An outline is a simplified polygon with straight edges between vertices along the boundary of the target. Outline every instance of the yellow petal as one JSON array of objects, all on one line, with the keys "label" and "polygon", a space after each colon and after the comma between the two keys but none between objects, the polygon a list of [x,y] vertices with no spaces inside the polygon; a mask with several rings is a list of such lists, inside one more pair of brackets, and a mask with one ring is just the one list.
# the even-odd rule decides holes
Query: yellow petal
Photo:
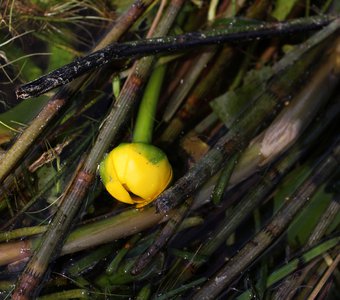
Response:
[{"label": "yellow petal", "polygon": [[159,149],[151,145],[140,143],[131,143],[129,144],[121,144],[110,152],[104,162],[101,172],[101,176],[105,178],[104,182],[105,186],[112,196],[123,202],[130,203],[132,202],[137,204],[138,208],[146,205],[156,198],[167,186],[170,182],[172,178],[172,168],[165,154]]},{"label": "yellow petal", "polygon": [[147,205],[153,201],[155,199],[150,199],[152,200],[145,200],[141,202],[136,202],[135,205],[136,203],[136,208],[141,208]]},{"label": "yellow petal", "polygon": [[127,171],[126,171],[128,163],[130,159],[130,157],[129,148],[124,145],[130,145],[128,144],[121,144],[112,150],[109,155],[110,166],[114,171],[116,175],[118,180],[123,184],[125,184],[125,180],[127,175]]},{"label": "yellow petal", "polygon": [[112,160],[113,152],[110,152],[104,159],[100,166],[100,174],[105,187],[110,194],[115,198],[120,201],[123,202],[130,204],[134,204],[134,202],[131,197],[128,191],[124,188],[122,184],[118,179]]},{"label": "yellow petal", "polygon": [[119,181],[109,181],[105,186],[105,187],[107,190],[113,197],[122,202],[130,204],[134,204],[134,202],[128,192]]},{"label": "yellow petal", "polygon": [[[124,169],[124,176],[122,177],[118,176],[120,181],[124,183],[128,189],[134,194],[148,201],[149,202],[156,198],[166,187],[170,181],[172,176],[171,167],[164,153],[156,147],[139,143],[135,143],[131,144],[126,144],[125,147],[121,147],[116,153],[117,155],[114,159],[114,164],[118,175],[118,169]],[[128,157],[127,163],[123,165],[121,161],[124,161],[125,155]]]}]

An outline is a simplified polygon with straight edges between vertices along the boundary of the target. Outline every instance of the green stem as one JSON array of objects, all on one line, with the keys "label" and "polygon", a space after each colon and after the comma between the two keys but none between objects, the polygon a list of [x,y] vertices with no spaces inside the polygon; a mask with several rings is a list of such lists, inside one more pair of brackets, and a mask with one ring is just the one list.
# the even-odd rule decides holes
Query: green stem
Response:
[{"label": "green stem", "polygon": [[240,154],[239,152],[236,152],[230,159],[227,163],[225,167],[223,169],[216,185],[214,189],[211,197],[212,201],[215,205],[219,205],[222,199],[224,191],[225,191],[235,167],[237,165]]},{"label": "green stem", "polygon": [[264,128],[266,124],[270,119],[274,119],[279,112],[287,98],[290,98],[298,92],[299,88],[298,84],[292,85],[291,83],[296,81],[302,79],[308,69],[315,65],[315,59],[324,49],[316,47],[320,42],[320,47],[326,47],[321,42],[328,36],[335,32],[340,27],[340,23],[333,23],[323,30],[317,33],[304,43],[289,53],[272,67],[278,73],[265,84],[264,90],[259,90],[251,96],[256,105],[243,111],[237,120],[235,120],[227,133],[219,139],[213,148],[196,164],[183,176],[176,181],[171,187],[166,190],[155,200],[155,204],[159,212],[165,213],[196,191],[207,180],[219,171],[225,160],[230,158],[236,151],[242,150],[259,131]]},{"label": "green stem", "polygon": [[89,292],[85,289],[75,289],[73,290],[63,291],[39,297],[38,299],[41,300],[49,300],[73,299],[90,299],[90,297]]},{"label": "green stem", "polygon": [[[315,246],[300,256],[296,258],[294,258],[288,262],[283,266],[275,270],[267,277],[266,282],[266,288],[269,288],[283,279],[289,274],[293,272],[301,269],[301,261],[304,265],[310,263],[314,259],[320,256],[339,244],[339,236],[334,238],[326,241],[320,244]],[[239,300],[248,300],[252,299],[252,293],[249,289],[236,298]],[[270,298],[273,299],[278,299],[276,298]]]},{"label": "green stem", "polygon": [[[93,182],[98,163],[102,158],[110,145],[117,137],[117,132],[121,129],[137,98],[138,93],[141,89],[143,85],[145,75],[148,74],[154,59],[152,57],[139,60],[134,64],[130,79],[126,81],[123,87],[119,98],[108,114],[98,134],[96,141],[90,151],[85,157],[84,161],[79,164],[77,170],[74,174],[73,178],[69,181],[67,190],[63,195],[62,203],[49,225],[48,231],[44,235],[41,243],[31,258],[22,274],[19,278],[15,289],[12,296],[15,299],[29,299],[34,292],[38,290],[49,264],[57,254],[70,227],[75,223],[75,219],[79,216],[82,206],[86,201],[85,199]],[[173,22],[181,8],[184,1],[172,0],[169,5],[153,36],[161,36],[167,34]],[[32,274],[34,274],[34,279],[32,282]],[[27,281],[29,281],[30,285],[26,285]],[[141,5],[141,0],[137,2]],[[144,2],[141,6],[145,7]]]},{"label": "green stem", "polygon": [[145,90],[143,98],[140,105],[137,118],[133,135],[133,142],[137,142],[149,144],[151,143],[155,116],[158,101],[163,80],[166,68],[165,65],[159,65],[153,72],[149,80]]},{"label": "green stem", "polygon": [[[3,156],[0,162],[0,182],[2,182],[7,176],[21,161],[38,138],[42,139],[45,137],[42,137],[44,130],[47,126],[54,118],[61,109],[85,82],[90,82],[89,74],[77,80],[65,87],[61,89],[53,96],[49,100],[41,111],[30,124],[21,135],[19,135],[16,141]],[[102,48],[117,40],[131,27],[134,22],[145,10],[154,1],[150,0],[146,1],[138,1],[111,25],[112,26],[110,30],[94,48],[93,51],[97,51]],[[138,3],[144,5],[137,5]],[[92,76],[99,76],[96,74]]]},{"label": "green stem", "polygon": [[129,240],[120,250],[111,262],[106,269],[106,273],[109,275],[110,275],[117,271],[122,261],[131,248],[136,244],[141,237],[141,235],[137,234],[133,236],[129,239]]},{"label": "green stem", "polygon": [[142,288],[138,294],[136,299],[139,300],[145,300],[150,299],[151,291],[151,284],[148,284],[146,285]]},{"label": "green stem", "polygon": [[30,236],[42,233],[46,231],[47,227],[48,226],[33,226],[31,227],[25,227],[16,229],[11,231],[1,232],[0,235],[0,242],[3,242],[18,238],[25,236]]},{"label": "green stem", "polygon": [[222,290],[227,288],[229,284],[251,264],[263,254],[264,250],[270,246],[284,231],[289,226],[296,215],[308,204],[310,199],[315,193],[320,185],[327,181],[331,176],[339,167],[338,159],[340,158],[340,142],[327,151],[327,156],[323,156],[323,160],[314,166],[311,175],[297,188],[293,194],[288,195],[291,200],[285,203],[273,217],[271,221],[260,231],[234,256],[215,274],[213,278],[209,279],[206,285],[201,288],[197,294],[193,295],[193,299],[215,299]]}]

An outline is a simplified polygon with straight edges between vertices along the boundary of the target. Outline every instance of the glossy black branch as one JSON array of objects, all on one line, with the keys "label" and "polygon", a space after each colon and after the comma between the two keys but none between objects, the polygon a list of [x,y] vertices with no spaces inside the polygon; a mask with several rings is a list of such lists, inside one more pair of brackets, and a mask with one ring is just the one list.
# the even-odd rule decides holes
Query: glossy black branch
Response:
[{"label": "glossy black branch", "polygon": [[320,16],[320,17],[303,18],[285,22],[265,23],[260,23],[256,25],[231,26],[227,28],[219,29],[213,29],[209,31],[189,33],[176,36],[163,37],[147,39],[132,42],[120,43],[114,43],[100,50],[78,59],[35,80],[19,87],[16,92],[18,98],[24,99],[40,95],[52,89],[65,84],[86,73],[102,66],[114,60],[136,57],[154,55],[162,53],[170,53],[178,51],[190,49],[201,46],[230,42],[241,42],[259,39],[270,38],[274,36],[283,35],[320,29],[339,17]]}]

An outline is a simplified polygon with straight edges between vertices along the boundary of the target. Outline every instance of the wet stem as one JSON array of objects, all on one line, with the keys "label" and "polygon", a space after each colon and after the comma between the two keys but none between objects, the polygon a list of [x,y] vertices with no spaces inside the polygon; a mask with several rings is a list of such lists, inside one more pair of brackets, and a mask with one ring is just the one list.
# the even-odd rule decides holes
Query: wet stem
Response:
[{"label": "wet stem", "polygon": [[166,69],[166,65],[161,65],[156,67],[151,76],[145,90],[139,109],[135,126],[133,134],[133,142],[143,143],[150,144],[152,140],[152,136],[157,105],[161,89],[164,76]]}]

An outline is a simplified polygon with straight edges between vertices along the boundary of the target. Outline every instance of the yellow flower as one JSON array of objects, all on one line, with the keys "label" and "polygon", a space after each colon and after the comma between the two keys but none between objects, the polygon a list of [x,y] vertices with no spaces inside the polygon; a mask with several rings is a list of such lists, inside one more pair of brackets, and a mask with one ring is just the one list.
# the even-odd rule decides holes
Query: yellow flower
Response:
[{"label": "yellow flower", "polygon": [[104,159],[100,166],[100,173],[104,186],[111,195],[118,200],[130,204],[136,204],[137,207],[143,207],[155,199],[168,185],[172,178],[172,168],[164,152],[153,145],[141,143],[122,143],[111,151]]}]

